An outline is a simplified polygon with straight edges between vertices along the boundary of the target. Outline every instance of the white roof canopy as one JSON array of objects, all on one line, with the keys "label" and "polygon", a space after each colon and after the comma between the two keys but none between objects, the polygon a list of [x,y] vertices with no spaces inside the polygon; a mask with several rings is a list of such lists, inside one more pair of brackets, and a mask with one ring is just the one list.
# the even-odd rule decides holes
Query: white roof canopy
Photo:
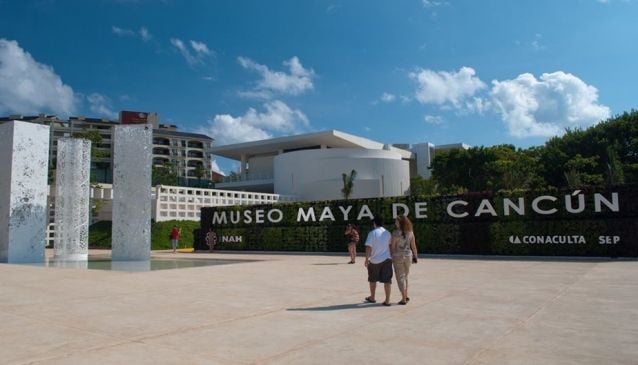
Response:
[{"label": "white roof canopy", "polygon": [[[241,160],[242,156],[250,156],[276,154],[280,151],[310,148],[318,146],[324,146],[328,148],[350,148],[383,149],[385,144],[335,130],[329,130],[320,132],[255,141],[212,147],[212,154],[236,160]],[[394,147],[390,147],[391,150],[400,154],[404,158],[411,158],[412,152]]]}]

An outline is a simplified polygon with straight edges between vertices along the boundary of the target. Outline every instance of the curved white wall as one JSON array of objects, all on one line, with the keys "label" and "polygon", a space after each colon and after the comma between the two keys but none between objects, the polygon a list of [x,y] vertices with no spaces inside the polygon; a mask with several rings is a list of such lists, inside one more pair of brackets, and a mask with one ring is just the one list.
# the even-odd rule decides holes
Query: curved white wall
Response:
[{"label": "curved white wall", "polygon": [[342,176],[343,172],[349,174],[354,168],[357,172],[352,194],[349,198],[363,198],[397,196],[404,195],[409,188],[409,162],[402,160],[399,154],[393,151],[345,148],[333,149],[323,149],[305,150],[286,153],[274,157],[274,194],[291,195],[298,196],[302,201],[343,199],[341,191],[343,187]]}]

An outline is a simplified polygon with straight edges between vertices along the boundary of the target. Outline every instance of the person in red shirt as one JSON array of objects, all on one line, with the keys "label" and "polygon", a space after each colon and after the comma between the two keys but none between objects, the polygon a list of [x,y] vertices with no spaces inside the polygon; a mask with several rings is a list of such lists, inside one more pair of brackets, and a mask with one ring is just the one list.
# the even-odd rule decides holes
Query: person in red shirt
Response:
[{"label": "person in red shirt", "polygon": [[173,251],[174,254],[179,244],[179,240],[181,235],[181,228],[180,228],[175,225],[174,225],[170,233],[170,238]]}]

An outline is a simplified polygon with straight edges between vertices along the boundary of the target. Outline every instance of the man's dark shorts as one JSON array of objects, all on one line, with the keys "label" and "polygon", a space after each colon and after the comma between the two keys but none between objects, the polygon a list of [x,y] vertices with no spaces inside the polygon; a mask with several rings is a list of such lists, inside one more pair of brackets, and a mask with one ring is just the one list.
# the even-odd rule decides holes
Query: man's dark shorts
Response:
[{"label": "man's dark shorts", "polygon": [[393,273],[392,260],[388,259],[380,263],[376,264],[369,263],[367,268],[368,270],[368,281],[372,282],[391,283],[392,281]]}]

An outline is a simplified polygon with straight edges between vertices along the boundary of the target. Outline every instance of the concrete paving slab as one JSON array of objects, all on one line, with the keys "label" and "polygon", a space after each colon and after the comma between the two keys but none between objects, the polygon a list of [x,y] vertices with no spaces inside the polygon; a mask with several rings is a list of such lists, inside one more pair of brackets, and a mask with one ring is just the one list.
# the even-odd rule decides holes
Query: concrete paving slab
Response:
[{"label": "concrete paving slab", "polygon": [[401,297],[393,284],[392,307],[362,303],[368,292],[363,261],[348,266],[346,255],[213,253],[198,254],[155,252],[156,257],[249,259],[255,262],[144,272],[117,272],[0,264],[0,360],[10,364],[287,364],[348,364],[370,362],[381,364],[409,363],[414,364],[635,364],[638,352],[638,261],[580,260],[536,260],[427,257],[411,268],[409,305],[395,305]]}]

